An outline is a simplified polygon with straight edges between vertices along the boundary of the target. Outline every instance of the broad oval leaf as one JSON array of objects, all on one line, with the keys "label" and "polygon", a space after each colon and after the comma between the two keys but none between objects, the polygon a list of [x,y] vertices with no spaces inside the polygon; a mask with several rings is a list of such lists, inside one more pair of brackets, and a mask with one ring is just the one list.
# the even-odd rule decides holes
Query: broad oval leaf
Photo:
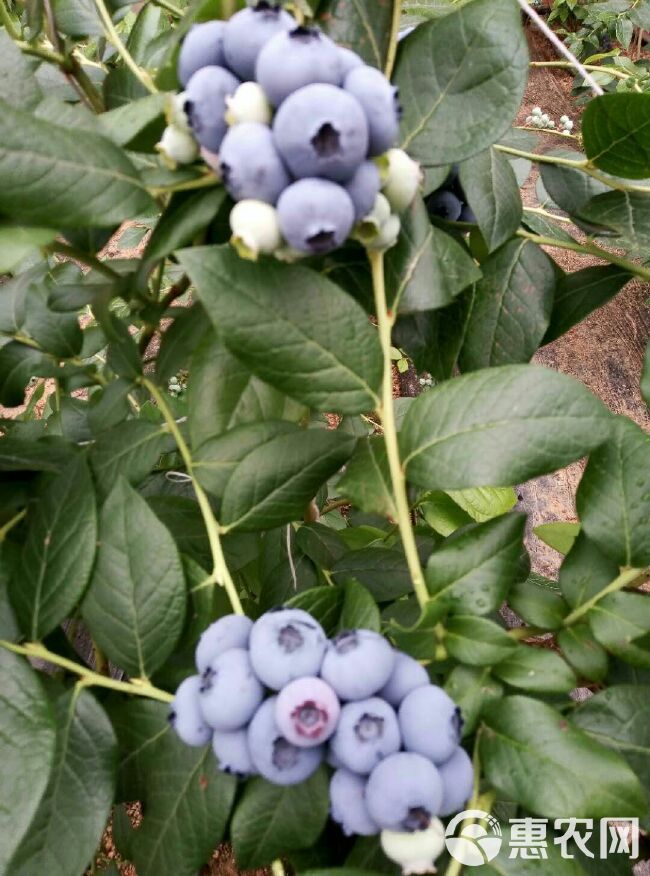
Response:
[{"label": "broad oval leaf", "polygon": [[254,264],[240,259],[230,246],[194,248],[177,253],[179,260],[196,285],[203,304],[226,345],[254,373],[273,386],[318,410],[351,414],[366,411],[377,405],[382,371],[381,354],[377,335],[360,306],[329,280],[306,268],[267,261]]},{"label": "broad oval leaf", "polygon": [[610,174],[626,178],[639,179],[650,177],[650,94],[632,93],[614,93],[603,95],[592,100],[587,104],[582,120],[582,133],[586,154],[593,165]]},{"label": "broad oval leaf", "polygon": [[82,873],[93,856],[105,828],[112,804],[116,778],[117,748],[115,734],[104,710],[88,691],[74,689],[58,695],[54,705],[57,727],[57,743],[54,766],[44,795],[27,834],[14,857],[9,872],[13,876],[30,876],[35,873]]},{"label": "broad oval leaf", "polygon": [[397,513],[393,497],[388,461],[383,436],[371,436],[360,441],[342,476],[337,483],[337,492],[344,497],[349,499],[358,509],[367,513],[373,513],[395,518]]},{"label": "broad oval leaf", "polygon": [[494,251],[515,234],[522,220],[523,210],[519,186],[510,162],[506,156],[491,148],[460,164],[460,181],[468,202],[476,216],[481,233],[490,253]]},{"label": "broad oval leaf", "polygon": [[562,335],[616,295],[632,277],[630,273],[614,265],[588,267],[562,276],[558,280],[555,292],[550,322],[543,340],[544,345],[549,343]]},{"label": "broad oval leaf", "polygon": [[517,649],[517,643],[501,626],[487,619],[470,615],[460,615],[449,618],[446,623],[446,632],[444,640],[444,644],[448,652],[453,658],[461,663],[477,666],[487,666],[497,664]]},{"label": "broad oval leaf", "polygon": [[173,650],[182,630],[185,612],[186,589],[181,563],[176,546],[170,534],[141,497],[120,477],[102,508],[99,524],[99,550],[90,588],[82,606],[82,612],[94,639],[112,661],[134,676],[148,676],[161,665]]},{"label": "broad oval leaf", "polygon": [[482,668],[458,665],[451,672],[445,684],[445,689],[460,709],[463,720],[462,734],[464,739],[474,732],[482,711],[489,704],[502,698],[504,690],[503,684],[491,677],[489,668]]},{"label": "broad oval leaf", "polygon": [[103,137],[81,130],[70,131],[39,119],[10,105],[0,98],[0,210],[26,222],[73,228],[87,226],[106,227],[146,211],[153,206],[153,202],[129,159],[121,149]]},{"label": "broad oval leaf", "polygon": [[474,0],[442,18],[422,25],[404,40],[400,48],[395,75],[404,109],[402,124],[402,147],[425,166],[447,164],[464,160],[483,151],[503,135],[517,114],[526,85],[528,70],[528,50],[522,27],[520,9],[510,0]]},{"label": "broad oval leaf", "polygon": [[545,646],[536,646],[521,644],[492,670],[496,677],[513,687],[532,692],[549,693],[568,693],[577,686],[577,679],[572,669],[559,654]]},{"label": "broad oval leaf", "polygon": [[21,51],[7,32],[3,28],[0,32],[0,98],[16,107],[24,109],[34,109],[42,99],[42,93],[34,74],[36,63],[35,59],[30,59]]},{"label": "broad oval leaf", "polygon": [[334,41],[358,53],[369,64],[383,70],[386,65],[395,13],[395,9],[399,4],[399,0],[356,0],[352,4],[346,0],[327,0],[318,7],[319,18],[323,28]]},{"label": "broad oval leaf", "polygon": [[110,492],[119,476],[124,476],[132,484],[137,484],[145,478],[170,443],[169,433],[164,428],[142,420],[131,420],[117,425],[103,432],[90,450],[90,462],[97,484],[98,492],[102,498]]},{"label": "broad oval leaf", "polygon": [[580,678],[584,678],[601,683],[606,678],[608,667],[608,657],[606,651],[593,637],[587,624],[576,624],[561,630],[557,635],[557,641],[565,658],[578,674]]},{"label": "broad oval leaf", "polygon": [[611,431],[612,418],[602,403],[576,380],[553,371],[535,366],[514,365],[485,370],[448,381],[423,394],[409,407],[400,436],[403,458],[409,480],[428,489],[455,489],[476,486],[499,486],[515,484],[561,467],[577,459],[603,442]]},{"label": "broad oval leaf", "polygon": [[26,833],[46,788],[53,764],[56,739],[56,730],[52,709],[35,672],[24,658],[0,648],[0,673],[3,680],[0,692],[0,757],[4,766],[0,773],[0,793],[5,804],[0,809],[0,872],[7,872],[9,861]]},{"label": "broad oval leaf", "polygon": [[645,812],[644,794],[637,778],[621,757],[593,740],[588,735],[572,726],[566,718],[546,704],[521,696],[512,696],[504,699],[487,708],[483,717],[484,727],[480,744],[481,761],[487,780],[508,799],[519,803],[531,812],[548,818],[567,817],[612,817],[613,811],[632,816]]},{"label": "broad oval leaf", "polygon": [[352,550],[335,562],[331,571],[336,584],[342,584],[351,579],[356,580],[368,589],[378,603],[394,600],[412,591],[412,583],[403,552],[395,548],[385,548],[369,546],[358,550]]}]

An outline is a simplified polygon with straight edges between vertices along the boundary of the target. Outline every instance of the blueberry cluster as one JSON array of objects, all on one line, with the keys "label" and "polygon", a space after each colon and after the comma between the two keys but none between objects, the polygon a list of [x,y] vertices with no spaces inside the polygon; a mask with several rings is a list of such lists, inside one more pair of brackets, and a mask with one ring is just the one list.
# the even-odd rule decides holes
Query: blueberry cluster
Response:
[{"label": "blueberry cluster", "polygon": [[476,217],[468,202],[460,182],[458,165],[453,165],[451,172],[441,187],[435,191],[426,198],[426,204],[430,216],[439,218],[449,221],[455,221],[476,224]]},{"label": "blueberry cluster", "polygon": [[169,718],[179,737],[188,745],[201,746],[211,742],[220,770],[244,777],[258,774],[278,786],[302,783],[326,760],[334,769],[330,787],[331,815],[347,835],[374,835],[381,831],[412,832],[427,829],[435,818],[460,810],[472,793],[473,778],[472,762],[460,744],[462,721],[458,708],[442,688],[431,684],[425,668],[408,655],[394,650],[385,638],[372,630],[358,629],[342,632],[329,642],[320,624],[304,610],[283,608],[263,614],[255,623],[243,616],[231,615],[219,619],[202,634],[196,652],[197,674],[185,680],[177,690]]},{"label": "blueberry cluster", "polygon": [[397,91],[380,71],[365,64],[357,54],[337,45],[316,27],[300,26],[282,6],[261,0],[225,21],[210,21],[192,26],[181,45],[177,75],[185,91],[176,97],[169,113],[169,125],[158,148],[176,163],[190,163],[200,154],[219,175],[236,205],[230,216],[234,244],[243,257],[256,258],[261,252],[285,258],[325,254],[342,245],[354,233],[366,246],[382,249],[395,244],[401,226],[397,214],[411,204],[420,181],[420,167],[395,146],[399,130],[400,110]]}]

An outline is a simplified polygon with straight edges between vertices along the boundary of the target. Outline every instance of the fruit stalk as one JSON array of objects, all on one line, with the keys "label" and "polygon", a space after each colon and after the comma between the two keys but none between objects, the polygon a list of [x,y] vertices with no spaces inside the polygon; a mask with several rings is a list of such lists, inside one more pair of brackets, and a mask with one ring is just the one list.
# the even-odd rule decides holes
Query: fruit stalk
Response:
[{"label": "fruit stalk", "polygon": [[384,255],[382,251],[372,251],[368,253],[371,266],[376,313],[383,358],[382,402],[379,412],[384,431],[384,436],[397,514],[397,521],[415,593],[422,609],[428,601],[429,597],[411,524],[410,510],[407,496],[405,475],[400,459],[393,401],[393,385],[391,352],[392,340],[391,335],[396,315],[389,312],[386,299],[384,265]]},{"label": "fruit stalk", "polygon": [[157,93],[157,89],[148,73],[140,68],[135,61],[122,41],[114,25],[111,17],[103,0],[95,0],[95,5],[107,37],[125,64],[141,84],[152,94]]},{"label": "fruit stalk", "polygon": [[639,579],[644,577],[649,571],[635,568],[625,570],[607,586],[581,605],[579,606],[564,619],[564,626],[569,626],[573,624],[591,610],[601,599],[610,594],[618,591],[633,584]]}]

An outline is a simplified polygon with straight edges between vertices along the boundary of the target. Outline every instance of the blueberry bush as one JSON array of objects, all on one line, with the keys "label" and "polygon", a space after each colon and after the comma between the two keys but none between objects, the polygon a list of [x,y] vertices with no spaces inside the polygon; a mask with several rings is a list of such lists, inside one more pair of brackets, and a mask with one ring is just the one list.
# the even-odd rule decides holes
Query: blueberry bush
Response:
[{"label": "blueberry bush", "polygon": [[[457,876],[462,867],[443,850],[441,820],[466,807],[516,817],[572,818],[633,817],[650,826],[650,563],[650,437],[633,421],[613,414],[577,380],[530,363],[534,354],[617,295],[632,278],[650,281],[650,95],[639,86],[607,93],[585,69],[588,100],[579,128],[563,116],[555,133],[539,107],[522,126],[515,125],[530,69],[520,0],[403,3],[398,0],[297,0],[281,5],[230,0],[0,0],[0,402],[2,409],[0,520],[0,873],[75,876],[107,865],[96,856],[108,823],[118,852],[143,876],[192,876],[227,842],[240,866],[313,876],[394,873],[431,862]],[[515,486],[586,458],[576,497],[577,522],[556,521],[538,531],[564,558],[556,581],[532,572]],[[632,862],[560,857],[553,846],[534,872],[556,876],[631,872]],[[420,374],[418,398],[394,398],[394,363]],[[552,256],[560,249],[584,255],[590,265],[567,274]],[[503,857],[476,872],[523,874],[530,865]],[[539,204],[524,206],[520,189],[536,166]],[[638,385],[650,405],[650,349]],[[138,801],[143,817],[134,827],[124,807]],[[501,610],[506,603],[521,621],[511,629]]]}]

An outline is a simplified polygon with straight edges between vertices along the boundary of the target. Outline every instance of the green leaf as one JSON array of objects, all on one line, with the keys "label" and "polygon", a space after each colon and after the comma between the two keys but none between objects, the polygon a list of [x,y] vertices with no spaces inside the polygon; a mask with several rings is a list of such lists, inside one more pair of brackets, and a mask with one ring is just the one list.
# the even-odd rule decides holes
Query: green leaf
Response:
[{"label": "green leaf", "polygon": [[145,501],[120,477],[107,499],[100,514],[97,560],[89,590],[81,609],[94,639],[112,661],[134,676],[148,676],[161,665],[173,650],[183,627],[186,594],[183,573],[177,549],[168,530],[160,523]]},{"label": "green leaf", "polygon": [[555,273],[550,259],[540,247],[527,241],[516,239],[506,244],[482,262],[483,278],[476,284],[472,307],[460,356],[460,370],[468,371],[492,366],[528,362],[541,343],[550,320],[555,286]]},{"label": "green leaf", "polygon": [[54,479],[46,482],[38,500],[29,511],[27,537],[23,548],[21,565],[14,576],[11,589],[12,602],[22,628],[31,640],[38,640],[51,632],[72,610],[83,595],[92,570],[96,550],[97,522],[93,485],[85,457],[79,455]]},{"label": "green leaf", "polygon": [[496,250],[513,236],[519,227],[523,216],[523,208],[517,180],[509,160],[501,153],[493,149],[488,149],[460,165],[460,181],[468,202],[476,215],[481,233],[490,253]]},{"label": "green leaf", "polygon": [[33,376],[47,377],[56,375],[57,369],[51,359],[32,347],[16,341],[11,341],[0,347],[0,404],[10,408],[23,404],[27,385]]},{"label": "green leaf", "polygon": [[559,629],[569,611],[568,605],[559,594],[537,584],[532,579],[516,582],[508,595],[508,605],[527,623],[548,630]]},{"label": "green leaf", "polygon": [[92,36],[99,37],[103,35],[102,23],[97,12],[97,8],[92,0],[53,0],[53,8],[58,28],[63,33],[75,37]]},{"label": "green leaf", "polygon": [[36,441],[27,441],[16,438],[5,436],[0,443],[0,471],[41,471],[58,472],[69,462],[74,449],[71,445],[56,438],[47,438]]},{"label": "green leaf", "polygon": [[520,563],[526,519],[524,514],[512,513],[481,524],[470,525],[456,536],[445,541],[429,558],[425,574],[428,590],[437,602],[457,613],[486,614],[499,608],[507,596],[509,590],[521,574]]},{"label": "green leaf", "polygon": [[[103,133],[117,145],[130,149],[135,149],[139,146],[152,146],[159,137],[164,127],[164,115],[166,100],[166,94],[152,94],[130,103],[101,114],[98,118]],[[156,7],[145,7],[153,10],[160,12]],[[151,129],[151,135],[147,137],[147,129]],[[142,151],[152,151],[149,147]]]},{"label": "green leaf", "polygon": [[594,225],[604,226],[611,230],[610,236],[616,236],[616,245],[627,249],[634,255],[643,257],[650,245],[650,198],[645,194],[616,191],[596,196],[581,209],[581,217]]},{"label": "green leaf", "polygon": [[456,666],[452,671],[445,684],[445,689],[460,709],[464,721],[462,732],[463,738],[469,736],[474,732],[483,709],[490,704],[502,698],[504,689],[502,684],[490,676],[490,671],[486,668],[481,669],[467,666]]},{"label": "green leaf", "polygon": [[[545,190],[556,205],[572,216],[580,216],[583,209],[589,201],[599,195],[611,191],[610,187],[579,170],[566,166],[545,163],[540,165],[540,174]],[[576,151],[563,149],[564,150],[553,150],[547,154],[551,157],[567,158],[578,161],[584,160],[584,155]]]},{"label": "green leaf", "polygon": [[381,628],[381,623],[379,610],[373,597],[368,590],[357,581],[353,579],[347,581],[344,587],[343,605],[339,622],[339,630],[347,630],[357,628],[368,629],[379,632]]},{"label": "green leaf", "polygon": [[445,164],[462,161],[485,150],[505,133],[519,110],[528,75],[528,55],[519,9],[509,0],[474,0],[440,19],[423,24],[405,39],[400,48],[395,74],[404,108],[402,127],[402,147],[425,166]]},{"label": "green leaf", "polygon": [[369,410],[377,404],[382,368],[379,342],[361,307],[330,281],[304,267],[283,265],[273,262],[255,263],[242,261],[230,247],[202,247],[181,251],[178,255],[180,262],[195,282],[203,304],[228,347],[251,371],[282,391],[318,410],[352,414]]},{"label": "green leaf", "polygon": [[351,4],[343,0],[327,0],[319,9],[323,28],[334,41],[359,53],[366,63],[383,70],[386,63],[394,12],[393,8],[399,0],[358,0]]},{"label": "green leaf", "polygon": [[595,543],[586,538],[585,534],[581,533],[576,540],[574,545],[561,566],[559,576],[559,583],[562,594],[572,608],[579,606],[601,591],[619,575],[619,566],[603,554]]},{"label": "green leaf", "polygon": [[561,275],[557,283],[550,324],[543,339],[544,344],[554,341],[611,299],[622,289],[631,278],[631,274],[614,265],[594,266],[570,273]]},{"label": "green leaf", "polygon": [[27,227],[0,224],[0,272],[4,274],[10,272],[25,259],[32,254],[37,253],[39,247],[49,244],[56,236],[56,232],[49,228]]},{"label": "green leaf", "polygon": [[480,746],[481,760],[487,780],[510,800],[517,802],[532,813],[549,818],[566,817],[588,818],[611,817],[613,812],[621,811],[630,816],[645,811],[644,795],[637,778],[621,757],[591,739],[588,735],[572,726],[563,716],[546,704],[521,696],[512,696],[498,702],[486,709]]},{"label": "green leaf", "polygon": [[389,467],[383,436],[372,436],[359,441],[353,455],[346,465],[345,472],[339,480],[336,488],[338,493],[349,500],[358,509],[367,513],[396,518],[397,514],[393,498]]},{"label": "green leaf", "polygon": [[138,799],[144,802],[144,816],[142,824],[131,838],[133,861],[140,876],[194,876],[209,859],[223,838],[237,788],[236,778],[219,772],[211,747],[191,748],[183,744],[170,728],[167,720],[168,706],[152,701],[120,701],[111,705],[110,714],[119,740],[121,780],[125,783],[126,799]]},{"label": "green leaf", "polygon": [[116,777],[117,753],[115,734],[104,710],[89,692],[77,689],[59,694],[54,705],[57,727],[57,742],[54,765],[46,790],[26,836],[15,854],[9,869],[10,876],[29,876],[37,872],[82,873],[93,856],[102,836],[112,805]]},{"label": "green leaf", "polygon": [[407,211],[401,215],[402,229],[397,245],[389,250],[386,256],[386,273],[387,295],[391,307],[402,313],[410,313],[444,307],[453,301],[454,297],[480,278],[481,272],[467,252],[453,237],[431,224],[423,198],[417,197]]},{"label": "green leaf", "polygon": [[54,762],[56,731],[52,710],[35,672],[24,658],[0,648],[0,671],[3,681],[0,696],[0,755],[3,765],[0,775],[0,794],[5,802],[0,809],[0,871],[7,872],[8,863],[27,831],[45,791]]},{"label": "green leaf", "polygon": [[323,586],[308,589],[292,597],[287,601],[286,605],[291,607],[300,608],[310,613],[315,619],[319,621],[328,634],[333,634],[338,628],[338,622],[344,597],[344,588],[338,587]]},{"label": "green leaf", "polygon": [[566,521],[555,521],[550,523],[537,525],[533,530],[534,534],[542,541],[557,552],[563,555],[567,555],[571,550],[581,530],[581,524],[576,522]]},{"label": "green leaf", "polygon": [[619,565],[642,568],[650,564],[650,437],[629,418],[619,417],[614,420],[610,439],[592,453],[580,484],[576,498],[577,509],[586,535],[597,543],[600,549]]},{"label": "green leaf", "polygon": [[566,659],[580,677],[599,682],[603,681],[607,675],[608,665],[608,657],[606,651],[593,637],[587,624],[577,624],[561,630],[557,635],[557,641]]},{"label": "green leaf", "polygon": [[78,130],[71,131],[40,120],[0,99],[0,210],[17,219],[32,223],[59,226],[64,222],[66,227],[75,228],[87,225],[106,227],[145,212],[153,206],[153,202],[140,180],[134,167],[121,149],[101,136]]},{"label": "green leaf", "polygon": [[472,523],[472,517],[454,501],[449,494],[441,491],[434,491],[426,494],[425,501],[420,503],[419,509],[428,525],[436,532],[446,538],[460,528]]},{"label": "green leaf", "polygon": [[331,571],[334,581],[342,584],[350,579],[354,579],[367,588],[378,603],[394,600],[412,591],[412,583],[404,555],[400,550],[372,545],[358,550],[352,550],[334,563]]},{"label": "green leaf", "polygon": [[302,518],[307,505],[316,494],[321,485],[345,463],[352,453],[356,442],[352,436],[329,430],[309,430],[275,437],[249,452],[236,466],[224,490],[220,522],[228,529],[252,530],[270,528]]},{"label": "green leaf", "polygon": [[34,109],[42,99],[42,93],[34,74],[35,61],[28,58],[18,47],[5,30],[0,30],[0,99],[5,100],[13,106],[24,109]]},{"label": "green leaf", "polygon": [[577,679],[570,667],[557,653],[543,646],[542,647],[520,644],[512,654],[493,668],[494,674],[501,680],[514,687],[533,692],[566,693],[577,687]]},{"label": "green leaf", "polygon": [[[471,869],[475,876],[585,876],[585,871],[580,865],[577,859],[564,857],[560,847],[555,844],[551,822],[544,846],[540,851],[545,857],[536,857],[534,852],[529,852],[529,858],[522,857],[527,853],[522,850],[521,855],[508,855],[505,851],[508,847],[512,849],[521,848],[518,837],[513,837],[513,828],[504,826],[502,852],[493,861]],[[590,863],[590,876],[607,876],[592,867],[605,862],[598,860]],[[610,858],[608,862],[613,863],[614,858]],[[629,864],[629,859],[624,863]]]},{"label": "green leaf", "polygon": [[614,653],[650,631],[650,595],[639,593],[617,592],[605,596],[586,614],[594,636],[602,645]]},{"label": "green leaf", "polygon": [[513,487],[482,487],[456,491],[449,491],[449,496],[474,520],[478,522],[485,522],[510,511],[517,503],[517,495]]},{"label": "green leaf", "polygon": [[163,428],[142,420],[122,422],[103,432],[97,439],[90,452],[90,461],[100,495],[104,497],[110,492],[119,476],[124,476],[133,486],[145,478],[169,444],[169,435]]},{"label": "green leaf", "polygon": [[449,654],[455,659],[462,663],[477,666],[490,666],[498,663],[517,649],[517,643],[501,626],[487,619],[470,615],[458,615],[448,619],[446,623],[446,631],[444,643]]},{"label": "green leaf", "polygon": [[602,404],[579,382],[559,373],[535,366],[506,366],[482,371],[445,382],[417,398],[408,410],[400,436],[402,455],[409,481],[429,489],[440,489],[511,485],[562,467],[593,449],[607,437],[611,428],[611,416]]},{"label": "green leaf", "polygon": [[312,523],[301,526],[296,533],[296,544],[314,563],[322,569],[329,571],[337,560],[346,553],[348,549],[338,533],[334,530],[322,523]]},{"label": "green leaf", "polygon": [[650,94],[626,93],[605,94],[588,102],[582,120],[582,133],[586,154],[592,164],[605,172],[626,178],[639,179],[650,177],[650,147],[648,134],[650,130]]},{"label": "green leaf", "polygon": [[265,866],[289,849],[307,848],[316,841],[326,822],[329,808],[328,779],[326,771],[321,767],[314,775],[301,784],[287,787],[273,785],[261,778],[255,778],[248,782],[243,796],[234,813],[231,828],[231,836],[238,866],[243,869]]},{"label": "green leaf", "polygon": [[76,357],[80,352],[84,341],[77,313],[59,313],[50,308],[48,300],[51,292],[51,287],[61,275],[61,266],[57,266],[40,282],[33,282],[26,291],[25,302],[25,320],[22,327],[23,332],[32,338],[45,351],[58,359]]}]

